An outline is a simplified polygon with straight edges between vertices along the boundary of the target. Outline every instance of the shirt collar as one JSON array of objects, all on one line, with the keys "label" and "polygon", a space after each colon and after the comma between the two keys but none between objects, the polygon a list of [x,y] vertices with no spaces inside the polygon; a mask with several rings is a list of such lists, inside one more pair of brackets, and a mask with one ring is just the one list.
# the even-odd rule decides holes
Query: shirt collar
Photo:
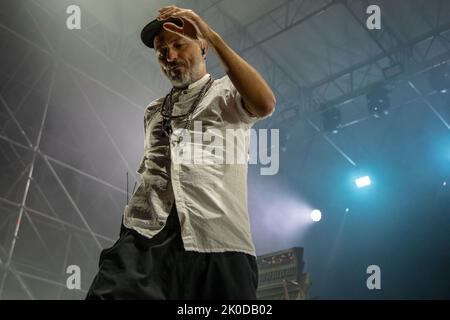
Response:
[{"label": "shirt collar", "polygon": [[209,72],[208,74],[207,72],[203,77],[196,81],[190,84],[187,88],[178,90],[175,91],[180,91],[191,90],[197,87],[204,85],[208,80],[210,76]]},{"label": "shirt collar", "polygon": [[210,76],[209,72],[208,74],[207,72],[202,78],[190,84],[187,89],[189,90],[194,88],[198,86],[200,86],[206,83]]}]

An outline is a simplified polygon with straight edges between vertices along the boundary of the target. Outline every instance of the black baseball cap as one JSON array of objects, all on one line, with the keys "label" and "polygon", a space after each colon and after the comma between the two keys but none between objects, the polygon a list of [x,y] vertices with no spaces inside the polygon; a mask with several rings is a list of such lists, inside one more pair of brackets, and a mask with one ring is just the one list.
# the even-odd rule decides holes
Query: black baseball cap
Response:
[{"label": "black baseball cap", "polygon": [[152,21],[145,26],[141,32],[141,39],[144,44],[148,47],[154,49],[154,38],[161,32],[163,28],[163,24],[167,22],[171,22],[175,24],[179,27],[183,27],[183,22],[181,19],[172,17],[165,20],[158,20],[156,19]]}]

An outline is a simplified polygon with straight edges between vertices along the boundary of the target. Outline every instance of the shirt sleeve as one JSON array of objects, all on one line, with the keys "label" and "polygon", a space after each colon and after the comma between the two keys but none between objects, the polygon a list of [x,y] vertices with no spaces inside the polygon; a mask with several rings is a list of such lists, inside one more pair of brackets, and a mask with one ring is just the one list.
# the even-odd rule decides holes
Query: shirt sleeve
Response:
[{"label": "shirt sleeve", "polygon": [[245,108],[243,99],[241,95],[235,87],[230,79],[227,74],[222,80],[227,92],[228,92],[230,100],[232,101],[232,107],[239,117],[243,122],[251,125],[257,122],[268,118],[272,115],[274,111],[267,115],[263,117],[259,117],[249,113]]}]

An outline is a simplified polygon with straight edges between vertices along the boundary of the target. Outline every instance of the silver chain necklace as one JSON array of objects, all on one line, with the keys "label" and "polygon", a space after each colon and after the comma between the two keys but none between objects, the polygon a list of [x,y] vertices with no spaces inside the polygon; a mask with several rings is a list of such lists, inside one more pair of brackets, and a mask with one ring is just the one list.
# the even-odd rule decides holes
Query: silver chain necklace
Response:
[{"label": "silver chain necklace", "polygon": [[[172,98],[175,88],[172,88],[169,94],[167,94],[164,100],[161,110],[161,114],[163,118],[162,124],[161,128],[162,134],[170,138],[173,132],[172,125],[172,119],[181,119],[185,120],[185,124],[183,128],[183,132],[189,128],[191,124],[193,114],[195,110],[213,83],[214,80],[211,75],[206,84],[202,88],[187,113],[181,115],[175,116],[172,115],[174,103],[173,104]],[[180,134],[176,140],[179,144],[182,140],[182,134]]]}]

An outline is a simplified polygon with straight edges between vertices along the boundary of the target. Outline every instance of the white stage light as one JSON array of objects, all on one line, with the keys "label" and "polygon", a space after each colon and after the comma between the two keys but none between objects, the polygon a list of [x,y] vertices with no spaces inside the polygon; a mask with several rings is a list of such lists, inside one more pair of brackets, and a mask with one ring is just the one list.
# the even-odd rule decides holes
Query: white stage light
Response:
[{"label": "white stage light", "polygon": [[317,222],[321,220],[322,215],[320,210],[319,210],[316,209],[311,212],[310,216],[312,220],[312,221]]},{"label": "white stage light", "polygon": [[369,176],[365,176],[363,177],[362,177],[355,179],[356,186],[359,188],[365,187],[371,185],[371,180]]}]

